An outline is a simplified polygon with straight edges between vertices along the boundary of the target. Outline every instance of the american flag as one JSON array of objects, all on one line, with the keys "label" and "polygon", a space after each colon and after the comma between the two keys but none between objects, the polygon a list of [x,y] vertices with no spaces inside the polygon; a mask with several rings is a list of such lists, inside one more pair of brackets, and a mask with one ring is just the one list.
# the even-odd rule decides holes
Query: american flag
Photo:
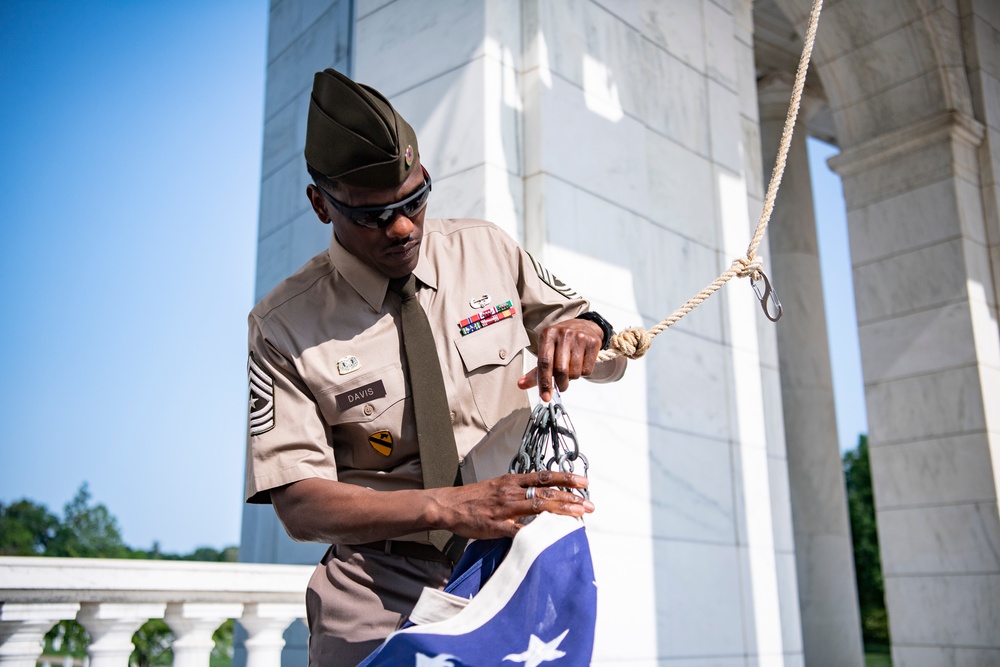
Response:
[{"label": "american flag", "polygon": [[412,624],[390,635],[376,651],[360,663],[359,667],[483,667],[487,666],[536,667],[583,667],[590,664],[593,649],[597,592],[589,546],[583,523],[578,519],[544,513],[519,531],[514,539],[474,541],[463,556],[444,592],[426,589],[411,616]]}]

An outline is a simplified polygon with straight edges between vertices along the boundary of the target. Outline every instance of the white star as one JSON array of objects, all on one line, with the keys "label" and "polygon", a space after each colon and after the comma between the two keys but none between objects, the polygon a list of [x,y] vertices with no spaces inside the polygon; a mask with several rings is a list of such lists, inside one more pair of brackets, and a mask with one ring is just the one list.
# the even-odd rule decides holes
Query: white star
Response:
[{"label": "white star", "polygon": [[250,400],[250,406],[251,410],[252,410],[256,408],[256,404],[259,399],[255,396],[251,395]]},{"label": "white star", "polygon": [[452,660],[456,658],[456,656],[446,654],[442,654],[432,657],[417,653],[415,667],[454,667]]},{"label": "white star", "polygon": [[535,635],[531,635],[527,650],[519,654],[509,654],[503,659],[506,661],[521,662],[525,663],[525,667],[537,667],[541,663],[556,660],[566,655],[566,653],[557,649],[558,646],[568,633],[568,628],[560,635],[548,643],[544,642]]}]

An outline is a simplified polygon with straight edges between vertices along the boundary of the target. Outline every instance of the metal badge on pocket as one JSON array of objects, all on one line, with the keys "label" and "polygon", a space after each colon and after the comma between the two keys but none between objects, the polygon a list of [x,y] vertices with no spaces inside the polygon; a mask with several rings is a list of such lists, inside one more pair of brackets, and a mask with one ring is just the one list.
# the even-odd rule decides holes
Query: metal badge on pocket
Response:
[{"label": "metal badge on pocket", "polygon": [[356,356],[350,355],[352,356],[344,357],[337,362],[337,366],[339,374],[344,375],[351,373],[357,370],[361,367],[361,363]]}]

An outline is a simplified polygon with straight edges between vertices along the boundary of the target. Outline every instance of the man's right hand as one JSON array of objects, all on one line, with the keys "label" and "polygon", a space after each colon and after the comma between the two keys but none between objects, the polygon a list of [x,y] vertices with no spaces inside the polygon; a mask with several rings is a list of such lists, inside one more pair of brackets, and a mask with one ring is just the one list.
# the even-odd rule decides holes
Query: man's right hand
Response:
[{"label": "man's right hand", "polygon": [[588,484],[587,478],[569,473],[544,470],[526,474],[508,474],[489,480],[469,485],[431,490],[433,505],[430,509],[430,517],[435,526],[468,538],[483,539],[514,535],[522,527],[524,518],[544,512],[580,517],[595,510],[592,502],[558,487],[584,489]]},{"label": "man's right hand", "polygon": [[289,535],[295,540],[339,544],[360,544],[437,529],[444,529],[464,537],[480,539],[513,536],[523,524],[522,519],[547,511],[553,513],[579,517],[594,510],[593,502],[557,487],[582,489],[588,486],[587,478],[569,473],[545,471],[525,474],[507,474],[490,480],[458,487],[445,487],[427,490],[377,491],[364,487],[318,478],[305,479],[271,490],[271,497],[275,510]]}]

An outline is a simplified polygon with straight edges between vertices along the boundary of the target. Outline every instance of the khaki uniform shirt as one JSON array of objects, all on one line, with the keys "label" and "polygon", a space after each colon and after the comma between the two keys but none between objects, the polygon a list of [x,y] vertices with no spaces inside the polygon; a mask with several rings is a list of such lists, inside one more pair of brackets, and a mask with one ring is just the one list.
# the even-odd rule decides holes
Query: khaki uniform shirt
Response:
[{"label": "khaki uniform shirt", "polygon": [[[400,336],[399,296],[387,291],[388,279],[347,252],[334,237],[328,251],[319,254],[268,294],[252,311],[249,318],[250,421],[246,481],[247,502],[270,503],[270,489],[315,476],[381,490],[419,489],[423,486],[406,362]],[[426,219],[419,260],[414,273],[419,280],[417,298],[428,315],[441,364],[465,484],[503,474],[517,449],[529,414],[529,395],[515,386],[522,373],[522,349],[533,347],[542,328],[586,311],[589,304],[538,264],[503,231],[486,221]],[[623,364],[603,363],[604,375],[621,375]],[[401,537],[426,542],[426,534]]]}]

